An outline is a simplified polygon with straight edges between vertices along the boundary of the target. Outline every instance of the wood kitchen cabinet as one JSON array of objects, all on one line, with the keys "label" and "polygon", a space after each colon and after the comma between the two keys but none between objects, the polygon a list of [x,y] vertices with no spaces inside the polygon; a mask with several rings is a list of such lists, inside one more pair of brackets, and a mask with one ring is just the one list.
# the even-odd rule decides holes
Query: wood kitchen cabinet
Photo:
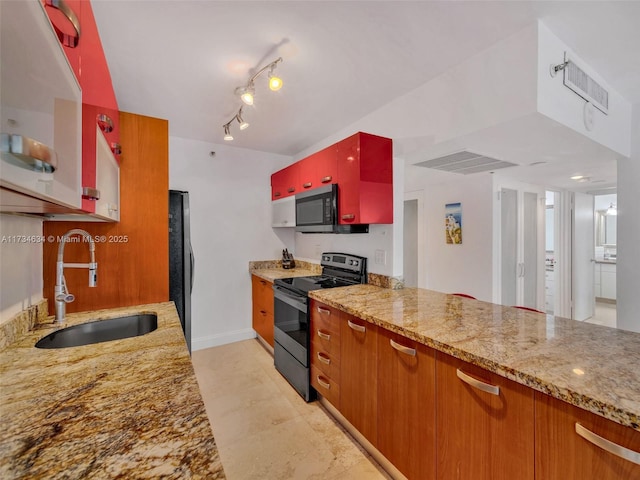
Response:
[{"label": "wood kitchen cabinet", "polygon": [[377,449],[410,480],[435,480],[435,350],[384,329],[379,329],[377,353],[378,358],[377,373],[378,384]]},{"label": "wood kitchen cabinet", "polygon": [[347,420],[375,446],[377,442],[378,395],[377,382],[377,326],[346,313],[342,311],[340,325],[340,411]]},{"label": "wood kitchen cabinet", "polygon": [[[535,468],[537,480],[582,480],[586,479],[609,480],[640,480],[640,432],[616,423],[539,392],[535,392]],[[627,453],[635,457],[635,463],[593,444],[601,441],[604,446],[618,452],[620,447],[627,449]]]},{"label": "wood kitchen cabinet", "polygon": [[299,163],[295,163],[271,175],[272,200],[276,200],[282,198],[293,195],[300,192],[301,190],[299,186]]},{"label": "wood kitchen cabinet", "polygon": [[[436,383],[437,479],[442,480],[483,480],[529,480],[534,478],[534,401],[533,390],[451,356],[438,352],[436,356]],[[538,477],[547,480],[551,477]]]},{"label": "wood kitchen cabinet", "polygon": [[311,370],[311,385],[327,400],[339,410],[341,405],[340,400],[341,348],[340,325],[341,311],[311,299],[310,308],[310,328],[311,348],[310,352]]},{"label": "wood kitchen cabinet", "polygon": [[274,309],[274,296],[272,283],[256,275],[252,275],[252,327],[260,337],[272,347],[274,347],[274,319],[273,315]]},{"label": "wood kitchen cabinet", "polygon": [[321,186],[338,182],[337,167],[337,145],[332,145],[298,162],[299,164],[299,179],[300,191],[309,190]]},{"label": "wood kitchen cabinet", "polygon": [[337,143],[337,158],[339,185],[338,202],[339,224],[393,224],[393,189],[392,140],[386,138],[360,132]]}]

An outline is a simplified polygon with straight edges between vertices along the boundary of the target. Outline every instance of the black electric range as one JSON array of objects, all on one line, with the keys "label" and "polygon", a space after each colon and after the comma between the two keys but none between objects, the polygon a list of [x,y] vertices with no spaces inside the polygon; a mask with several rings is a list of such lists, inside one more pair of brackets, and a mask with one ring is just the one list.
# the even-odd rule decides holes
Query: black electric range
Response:
[{"label": "black electric range", "polygon": [[310,365],[309,352],[310,337],[309,330],[308,291],[367,283],[367,258],[341,253],[328,252],[321,255],[322,275],[277,279],[274,282],[274,359],[276,368],[307,402],[315,399],[315,393],[309,383],[309,369]]}]

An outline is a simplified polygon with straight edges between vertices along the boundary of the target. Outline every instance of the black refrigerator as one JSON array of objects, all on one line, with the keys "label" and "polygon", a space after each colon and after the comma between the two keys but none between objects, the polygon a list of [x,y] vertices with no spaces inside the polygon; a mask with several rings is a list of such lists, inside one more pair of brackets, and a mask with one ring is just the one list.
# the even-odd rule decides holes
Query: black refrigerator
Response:
[{"label": "black refrigerator", "polygon": [[191,297],[194,275],[195,260],[190,239],[190,222],[189,193],[184,191],[170,190],[169,195],[169,292],[170,300],[175,302],[186,340],[189,351],[191,354]]}]

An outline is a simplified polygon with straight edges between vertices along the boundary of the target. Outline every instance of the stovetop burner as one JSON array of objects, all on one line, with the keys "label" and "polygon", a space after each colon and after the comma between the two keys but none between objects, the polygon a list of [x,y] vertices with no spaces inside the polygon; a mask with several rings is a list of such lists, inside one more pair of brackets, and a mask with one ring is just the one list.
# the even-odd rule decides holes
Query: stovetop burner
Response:
[{"label": "stovetop burner", "polygon": [[275,284],[289,289],[306,296],[309,291],[327,288],[331,288],[366,283],[366,258],[351,255],[334,253],[323,253],[321,264],[323,268],[322,275],[309,276],[303,277],[293,277],[275,280]]}]

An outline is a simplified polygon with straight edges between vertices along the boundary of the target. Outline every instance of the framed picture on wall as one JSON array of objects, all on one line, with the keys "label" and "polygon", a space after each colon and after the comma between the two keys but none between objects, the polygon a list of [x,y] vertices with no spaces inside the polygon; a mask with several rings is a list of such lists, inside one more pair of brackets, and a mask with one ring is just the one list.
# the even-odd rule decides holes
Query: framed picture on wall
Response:
[{"label": "framed picture on wall", "polygon": [[461,203],[451,203],[445,205],[445,228],[446,244],[462,244],[462,210]]}]

